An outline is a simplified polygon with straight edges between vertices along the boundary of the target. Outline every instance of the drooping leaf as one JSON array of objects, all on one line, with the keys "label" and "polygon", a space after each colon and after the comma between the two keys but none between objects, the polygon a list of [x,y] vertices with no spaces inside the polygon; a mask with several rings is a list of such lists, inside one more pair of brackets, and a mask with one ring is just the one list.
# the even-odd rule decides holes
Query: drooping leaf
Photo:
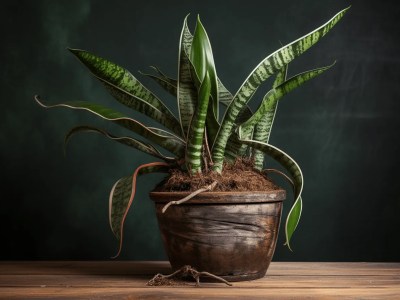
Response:
[{"label": "drooping leaf", "polygon": [[107,89],[116,100],[134,110],[144,114],[158,122],[174,132],[180,135],[180,125],[178,121],[162,101],[158,99],[155,95],[146,88],[127,70],[114,63],[93,54],[87,51],[76,49],[69,49],[92,73],[95,77],[103,83]]},{"label": "drooping leaf", "polygon": [[169,164],[161,162],[154,162],[139,166],[131,176],[125,177],[122,178],[115,183],[110,193],[109,202],[109,219],[111,230],[119,241],[119,246],[117,254],[113,258],[118,257],[122,249],[123,239],[123,229],[127,214],[133,202],[136,190],[136,182],[138,175],[153,172],[164,172],[168,170]]},{"label": "drooping leaf", "polygon": [[231,133],[237,117],[243,107],[251,98],[262,82],[269,78],[272,74],[276,73],[295,58],[303,53],[316,43],[329,32],[332,27],[342,18],[348,9],[348,8],[338,13],[326,23],[321,26],[310,33],[279,49],[265,58],[250,74],[234,96],[233,100],[227,109],[222,121],[221,126],[213,146],[213,157],[214,165],[213,169],[218,172],[221,172],[226,144]]},{"label": "drooping leaf", "polygon": [[167,157],[158,151],[155,147],[150,144],[140,141],[131,137],[125,137],[127,136],[119,137],[113,135],[106,131],[92,126],[86,125],[77,126],[68,131],[65,137],[64,144],[65,148],[71,137],[79,133],[88,132],[92,132],[101,134],[112,140],[120,143],[134,148],[148,154],[161,159],[170,163],[176,162],[176,158]]},{"label": "drooping leaf", "polygon": [[128,129],[155,143],[179,157],[183,157],[185,148],[185,145],[179,137],[173,138],[171,132],[168,136],[159,134],[137,121],[133,119],[129,118],[122,114],[113,110],[98,104],[85,101],[74,101],[63,103],[49,105],[40,100],[38,96],[35,96],[35,100],[42,106],[46,108],[63,107],[80,110],[85,110],[98,116]]},{"label": "drooping leaf", "polygon": [[208,108],[211,89],[210,77],[207,71],[203,80],[199,90],[198,102],[197,107],[194,113],[191,124],[189,129],[185,159],[186,161],[187,169],[193,173],[197,173],[201,172],[201,160],[203,141],[205,129],[205,125]]},{"label": "drooping leaf", "polygon": [[286,244],[290,250],[291,249],[290,242],[292,236],[299,222],[301,216],[302,206],[302,201],[301,194],[303,189],[303,185],[304,181],[302,172],[298,164],[287,154],[283,151],[276,147],[269,144],[257,141],[251,140],[242,139],[239,133],[238,137],[239,141],[248,145],[255,149],[262,151],[267,154],[278,162],[291,174],[294,184],[294,196],[295,200],[288,214],[285,225]]}]

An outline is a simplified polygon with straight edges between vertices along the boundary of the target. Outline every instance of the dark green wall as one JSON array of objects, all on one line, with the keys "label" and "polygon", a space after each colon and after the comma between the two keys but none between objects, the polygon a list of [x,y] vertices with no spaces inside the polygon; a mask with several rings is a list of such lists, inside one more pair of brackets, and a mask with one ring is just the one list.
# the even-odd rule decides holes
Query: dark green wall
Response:
[{"label": "dark green wall", "polygon": [[[142,162],[151,162],[151,158],[94,135],[82,135],[72,140],[65,158],[62,151],[63,133],[76,124],[96,124],[110,129],[116,134],[124,134],[123,130],[103,123],[90,115],[62,109],[47,111],[34,103],[33,94],[39,94],[49,101],[84,100],[98,101],[124,111],[64,48],[69,47],[87,49],[127,67],[136,75],[138,70],[148,71],[148,65],[157,65],[170,75],[176,76],[177,45],[183,17],[191,11],[190,23],[193,27],[195,16],[199,12],[211,38],[219,76],[233,92],[260,60],[283,44],[291,41],[319,26],[339,10],[352,4],[351,11],[335,29],[315,47],[290,66],[290,74],[338,61],[334,68],[285,98],[280,104],[271,142],[285,150],[300,163],[305,174],[304,215],[293,241],[294,254],[283,247],[281,237],[274,260],[327,261],[399,261],[400,255],[399,230],[400,226],[399,167],[400,90],[399,25],[400,4],[392,0],[380,5],[377,1],[300,1],[296,0],[266,1],[51,1],[37,1],[3,1],[0,5],[1,51],[0,88],[2,109],[0,138],[1,144],[0,259],[106,259],[115,253],[116,243],[108,226],[107,212],[109,190],[116,180],[129,174]],[[127,221],[122,259],[165,259],[152,204],[146,194],[162,176],[148,175],[138,180],[140,189]],[[160,93],[172,107],[175,101]],[[254,98],[261,99],[264,88]],[[154,87],[146,78],[144,84]]]}]

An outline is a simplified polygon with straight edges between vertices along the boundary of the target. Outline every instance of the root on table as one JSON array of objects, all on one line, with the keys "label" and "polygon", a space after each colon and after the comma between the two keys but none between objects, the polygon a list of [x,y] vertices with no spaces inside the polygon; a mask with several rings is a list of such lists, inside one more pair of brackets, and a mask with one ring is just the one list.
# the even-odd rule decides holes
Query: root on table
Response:
[{"label": "root on table", "polygon": [[205,276],[210,277],[229,286],[232,286],[232,284],[223,278],[208,272],[202,271],[201,273],[194,268],[188,265],[186,265],[178,270],[168,275],[164,275],[159,273],[155,275],[152,279],[148,281],[147,285],[150,286],[174,285],[178,284],[172,279],[174,278],[191,277],[196,280],[196,286],[200,286],[200,277]]}]

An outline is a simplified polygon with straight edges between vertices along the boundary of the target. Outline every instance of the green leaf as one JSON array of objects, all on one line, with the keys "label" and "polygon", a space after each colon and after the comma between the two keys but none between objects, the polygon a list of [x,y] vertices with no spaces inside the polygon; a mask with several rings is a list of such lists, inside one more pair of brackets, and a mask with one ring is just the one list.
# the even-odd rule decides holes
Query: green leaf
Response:
[{"label": "green leaf", "polygon": [[192,173],[197,173],[201,172],[201,160],[203,141],[205,129],[205,125],[209,102],[211,87],[210,77],[207,71],[199,90],[199,94],[197,107],[193,116],[191,124],[189,130],[186,153],[186,159],[185,159],[187,167]]},{"label": "green leaf", "polygon": [[214,170],[221,173],[226,144],[231,133],[237,117],[243,107],[251,98],[260,85],[273,74],[277,72],[294,59],[303,53],[316,43],[329,32],[332,27],[341,19],[348,9],[348,8],[338,13],[326,23],[310,33],[279,49],[264,59],[250,74],[234,96],[233,100],[227,109],[222,121],[221,126],[213,146],[213,152]]},{"label": "green leaf", "polygon": [[46,104],[40,100],[38,96],[35,96],[35,99],[41,106],[46,108],[63,107],[80,110],[85,110],[98,116],[128,129],[155,143],[179,157],[184,157],[185,143],[181,139],[169,133],[168,135],[162,135],[137,121],[126,116],[118,112],[98,104],[85,101],[74,101],[50,105]]},{"label": "green leaf", "polygon": [[209,39],[204,27],[201,22],[199,16],[198,16],[190,54],[190,60],[193,64],[196,73],[198,78],[205,78],[205,74],[208,72],[210,77],[211,89],[211,94],[213,101],[213,111],[215,119],[218,120],[218,113],[219,109],[218,100],[218,86],[216,70],[211,46]]},{"label": "green leaf", "polygon": [[161,159],[167,162],[172,163],[176,161],[176,158],[167,157],[158,151],[155,147],[151,145],[138,140],[131,137],[125,137],[127,136],[119,137],[115,136],[106,131],[92,126],[87,125],[77,126],[68,131],[65,137],[64,144],[65,148],[71,137],[79,133],[88,132],[92,132],[101,134],[110,139],[117,142],[134,148],[148,154]]},{"label": "green leaf", "polygon": [[124,224],[129,210],[133,202],[136,191],[136,182],[138,175],[153,172],[164,172],[168,170],[169,164],[161,162],[154,162],[139,166],[131,176],[125,177],[122,178],[115,183],[111,191],[109,199],[109,219],[111,230],[119,241],[119,246],[117,254],[113,258],[118,257],[122,249],[123,241],[123,234]]},{"label": "green leaf", "polygon": [[[282,83],[286,75],[286,68],[279,72],[272,89],[266,94],[260,106],[250,119],[249,119],[238,127],[241,132],[241,136],[247,138],[249,131],[253,132],[254,128],[258,128],[257,136],[254,132],[253,139],[256,140],[268,143],[271,130],[277,109],[278,101],[291,91],[308,81],[316,77],[324,72],[334,65],[334,62],[332,65],[304,72],[296,75]],[[259,157],[255,159],[255,168],[261,170],[263,165],[264,155],[257,150]]]},{"label": "green leaf", "polygon": [[187,24],[187,20],[188,16],[186,16],[184,20],[183,28],[182,28],[179,45],[178,75],[177,93],[178,111],[183,134],[182,136],[186,137],[188,132],[190,123],[196,106],[197,100],[197,95],[196,88],[193,83],[191,75],[191,65],[188,54],[189,55],[192,42],[193,38],[188,28]]},{"label": "green leaf", "polygon": [[180,124],[167,107],[151,92],[147,89],[127,70],[105,59],[95,55],[87,51],[76,49],[69,49],[92,73],[97,79],[101,81],[114,98],[123,104],[134,110],[144,114],[158,122],[174,132],[180,135]]},{"label": "green leaf", "polygon": [[151,74],[140,72],[140,74],[141,74],[148,77],[152,79],[162,87],[162,88],[173,96],[177,96],[177,83],[175,80],[168,78],[161,77]]},{"label": "green leaf", "polygon": [[[209,105],[208,108],[206,123],[206,129],[207,137],[208,141],[209,141],[213,142],[215,138],[218,131],[220,125],[218,121],[215,116],[214,110],[212,105]],[[201,85],[201,81],[198,76],[191,61],[189,59],[189,63],[192,79],[192,81],[197,89],[199,89]],[[196,103],[197,101],[197,96],[196,98]]]},{"label": "green leaf", "polygon": [[[254,129],[253,140],[259,141],[263,142],[268,143],[272,127],[275,117],[278,105],[278,102],[276,102],[275,108],[272,114],[268,113],[264,114],[259,121],[255,124]],[[261,150],[253,149],[254,168],[260,170],[263,168],[265,155]],[[288,65],[285,65],[277,74],[274,82],[272,87],[275,88],[286,81],[287,72],[288,68]]]},{"label": "green leaf", "polygon": [[301,170],[299,166],[290,156],[280,149],[276,147],[269,144],[257,141],[252,140],[242,139],[239,134],[238,137],[239,141],[248,145],[255,149],[262,151],[267,154],[281,164],[291,175],[293,179],[294,185],[294,195],[295,200],[288,214],[285,225],[286,243],[285,243],[291,250],[290,241],[292,236],[299,222],[301,216],[302,206],[302,200],[301,195],[303,188],[303,175]]},{"label": "green leaf", "polygon": [[[272,89],[265,95],[263,100],[260,106],[250,119],[240,125],[239,127],[242,132],[245,132],[252,129],[256,123],[258,123],[261,119],[261,118],[267,114],[271,116],[270,119],[272,120],[275,114],[276,109],[278,101],[284,96],[298,87],[321,74],[333,66],[335,63],[332,64],[332,65],[304,72],[294,76],[281,84]],[[268,137],[270,133],[270,125],[269,126]]]}]

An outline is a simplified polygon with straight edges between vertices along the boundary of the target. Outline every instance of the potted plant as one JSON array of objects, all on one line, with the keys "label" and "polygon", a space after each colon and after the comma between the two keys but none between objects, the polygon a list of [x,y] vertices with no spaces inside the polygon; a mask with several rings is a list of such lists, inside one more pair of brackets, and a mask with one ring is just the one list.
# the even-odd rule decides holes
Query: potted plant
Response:
[{"label": "potted plant", "polygon": [[[155,67],[155,74],[142,74],[154,80],[169,93],[176,96],[179,115],[175,116],[160,99],[143,85],[127,70],[110,61],[83,50],[69,49],[91,72],[119,102],[153,119],[164,128],[149,127],[119,112],[92,102],[71,102],[48,105],[35,95],[36,101],[45,108],[62,107],[87,111],[140,135],[143,140],[127,136],[116,136],[102,129],[87,125],[74,127],[66,134],[65,143],[75,134],[83,132],[95,132],[155,157],[158,161],[139,166],[132,174],[117,181],[111,190],[109,216],[111,229],[119,241],[118,257],[122,247],[124,222],[135,195],[137,176],[152,172],[169,172],[169,177],[156,187],[150,195],[155,202],[159,224],[168,255],[174,270],[189,264],[201,271],[207,271],[231,280],[247,280],[264,276],[272,257],[276,243],[285,191],[268,181],[266,174],[275,170],[263,170],[264,156],[268,155],[279,162],[290,175],[277,171],[293,184],[295,198],[285,222],[286,245],[290,248],[290,240],[298,224],[302,210],[303,177],[299,166],[289,155],[268,142],[278,102],[289,92],[329,69],[332,65],[301,73],[287,79],[288,64],[320,40],[341,19],[349,8],[345,8],[327,22],[313,31],[270,54],[255,67],[234,95],[227,90],[217,75],[210,42],[206,32],[198,17],[193,36],[189,29],[185,17],[179,43],[178,76],[173,80]],[[262,100],[260,105],[254,113],[247,105],[259,86],[273,74],[275,79],[271,88]],[[219,113],[220,105],[226,106],[224,114]],[[163,148],[169,153],[161,152],[157,147]]]}]

